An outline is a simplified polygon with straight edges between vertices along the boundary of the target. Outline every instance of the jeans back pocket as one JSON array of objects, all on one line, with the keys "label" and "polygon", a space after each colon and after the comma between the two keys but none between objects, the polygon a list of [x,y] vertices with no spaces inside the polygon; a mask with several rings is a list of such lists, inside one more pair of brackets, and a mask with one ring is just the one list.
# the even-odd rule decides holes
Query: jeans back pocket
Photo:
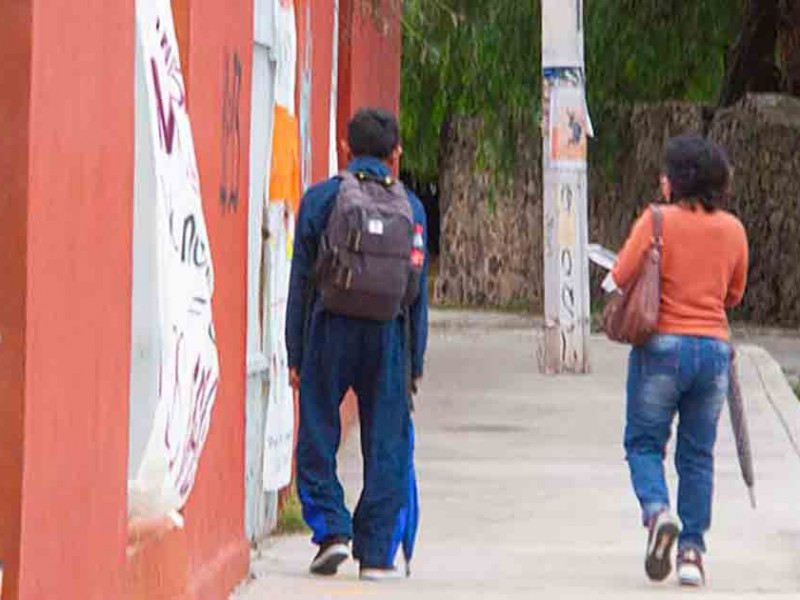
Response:
[{"label": "jeans back pocket", "polygon": [[646,375],[665,375],[677,377],[680,364],[680,358],[681,340],[679,336],[667,335],[654,335],[642,348],[643,368]]}]

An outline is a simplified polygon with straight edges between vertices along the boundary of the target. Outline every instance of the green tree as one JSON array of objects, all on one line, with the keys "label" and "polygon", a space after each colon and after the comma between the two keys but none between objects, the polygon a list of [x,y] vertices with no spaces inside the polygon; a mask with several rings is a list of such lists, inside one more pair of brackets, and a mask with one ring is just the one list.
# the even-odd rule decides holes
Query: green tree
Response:
[{"label": "green tree", "polygon": [[488,158],[503,146],[513,146],[511,131],[535,110],[540,82],[539,1],[504,0],[498,3],[478,0],[405,0],[402,99],[401,113],[404,143],[410,150],[411,170],[421,178],[434,178],[438,165],[438,140],[443,126],[451,117],[481,115],[487,132],[485,154]]},{"label": "green tree", "polygon": [[[456,116],[480,116],[484,127],[478,159],[494,170],[505,168],[513,158],[516,130],[536,126],[540,111],[541,68],[540,63],[541,26],[540,0],[406,0],[404,6],[404,40],[402,106],[401,112],[404,142],[408,150],[406,166],[419,180],[434,180],[437,174],[439,141],[443,126]],[[587,80],[590,105],[598,134],[602,135],[604,107],[620,103],[674,99],[716,102],[725,71],[725,56],[740,27],[746,0],[586,0],[586,32]]]}]

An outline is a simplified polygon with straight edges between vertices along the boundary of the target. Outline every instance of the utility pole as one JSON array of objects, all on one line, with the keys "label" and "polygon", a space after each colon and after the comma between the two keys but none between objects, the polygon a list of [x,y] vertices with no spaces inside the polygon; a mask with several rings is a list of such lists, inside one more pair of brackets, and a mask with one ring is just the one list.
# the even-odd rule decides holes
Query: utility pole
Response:
[{"label": "utility pole", "polygon": [[547,374],[589,372],[588,342],[590,333],[590,305],[588,257],[587,138],[592,133],[585,95],[583,0],[542,0],[542,60],[543,74],[542,107],[544,229],[545,327],[542,367]]}]

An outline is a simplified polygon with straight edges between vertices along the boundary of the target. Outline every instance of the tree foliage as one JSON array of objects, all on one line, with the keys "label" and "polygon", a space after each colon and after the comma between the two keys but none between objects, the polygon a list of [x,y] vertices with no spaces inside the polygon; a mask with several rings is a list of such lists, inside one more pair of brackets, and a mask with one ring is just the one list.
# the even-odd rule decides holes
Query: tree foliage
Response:
[{"label": "tree foliage", "polygon": [[[494,170],[501,170],[513,160],[516,133],[520,128],[536,126],[540,110],[541,67],[540,60],[541,31],[540,0],[405,0],[402,105],[401,116],[407,168],[419,179],[434,180],[437,172],[439,141],[443,126],[454,116],[480,116],[484,126],[478,159]],[[680,99],[715,102],[725,70],[725,57],[740,28],[746,0],[585,0],[587,79],[589,101],[598,135],[602,135],[603,107],[619,103]]]},{"label": "tree foliage", "polygon": [[499,154],[496,150],[513,144],[512,130],[535,109],[540,83],[539,0],[489,2],[485,0],[406,0],[405,5],[401,113],[407,167],[421,178],[432,178],[436,173],[438,161],[438,142],[442,127],[453,116],[482,116],[487,134],[483,155]]}]

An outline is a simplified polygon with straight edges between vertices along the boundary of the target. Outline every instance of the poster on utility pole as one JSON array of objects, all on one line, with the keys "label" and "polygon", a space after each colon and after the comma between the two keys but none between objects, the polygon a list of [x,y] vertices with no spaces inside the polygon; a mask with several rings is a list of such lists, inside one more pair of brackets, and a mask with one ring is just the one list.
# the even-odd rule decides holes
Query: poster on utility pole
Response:
[{"label": "poster on utility pole", "polygon": [[548,156],[552,167],[558,169],[583,170],[587,169],[587,113],[583,87],[563,86],[552,87],[550,95],[549,146]]},{"label": "poster on utility pole", "polygon": [[219,367],[212,312],[214,276],[210,246],[204,216],[191,127],[186,108],[186,90],[182,74],[170,0],[138,0],[137,5],[137,29],[141,51],[141,63],[148,116],[149,134],[141,143],[150,145],[152,160],[155,190],[142,201],[155,203],[155,232],[157,317],[159,365],[155,413],[141,462],[130,484],[130,512],[132,516],[147,518],[174,514],[184,506],[193,488],[201,454],[209,431],[212,411],[219,383]]}]

